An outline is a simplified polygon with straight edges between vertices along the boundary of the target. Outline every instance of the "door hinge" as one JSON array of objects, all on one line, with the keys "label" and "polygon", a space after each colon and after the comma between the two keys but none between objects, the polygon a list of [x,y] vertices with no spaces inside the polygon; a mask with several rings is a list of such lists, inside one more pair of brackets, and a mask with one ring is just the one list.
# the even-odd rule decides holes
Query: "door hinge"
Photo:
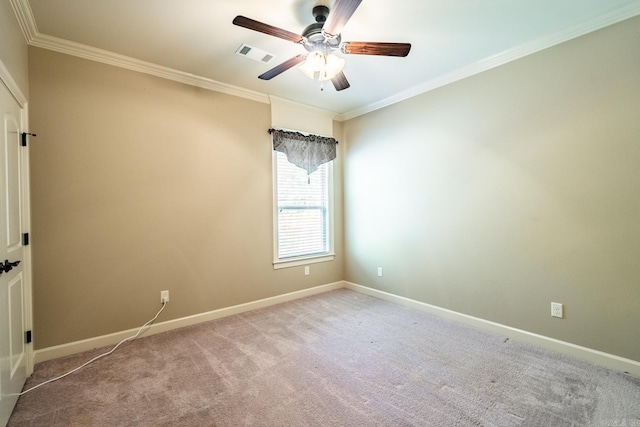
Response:
[{"label": "door hinge", "polygon": [[29,233],[23,233],[23,246],[28,246],[29,244]]},{"label": "door hinge", "polygon": [[28,344],[32,342],[32,332],[33,331],[29,330],[25,332],[25,343]]},{"label": "door hinge", "polygon": [[24,132],[20,135],[22,136],[21,145],[21,146],[26,147],[27,145],[27,136],[29,135],[34,137],[38,136],[36,135],[37,134]]}]

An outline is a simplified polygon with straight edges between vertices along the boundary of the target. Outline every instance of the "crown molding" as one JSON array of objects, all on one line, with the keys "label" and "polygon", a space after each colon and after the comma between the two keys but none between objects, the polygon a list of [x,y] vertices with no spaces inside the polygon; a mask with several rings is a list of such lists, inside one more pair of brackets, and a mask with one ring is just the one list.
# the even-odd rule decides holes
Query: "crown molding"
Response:
[{"label": "crown molding", "polygon": [[429,80],[419,85],[390,97],[337,116],[336,120],[345,121],[391,105],[480,73],[516,60],[554,46],[609,26],[636,16],[640,14],[640,0],[632,4],[616,9],[595,18],[553,34],[520,45],[453,71],[437,78]]},{"label": "crown molding", "polygon": [[336,117],[337,116],[335,112],[325,109],[298,102],[283,98],[273,95],[269,95],[270,103],[276,102],[285,103],[289,105],[306,111],[312,114],[324,115],[331,118],[333,120],[337,120]]},{"label": "crown molding", "polygon": [[211,79],[122,55],[52,36],[39,33],[31,8],[27,0],[10,0],[26,41],[30,45],[82,58],[152,75],[181,83],[227,94],[240,97],[267,104],[270,102],[268,95],[262,93],[223,83]]},{"label": "crown molding", "polygon": [[140,60],[134,58],[55,37],[41,34],[37,34],[29,44],[33,46],[119,67],[171,80],[189,85],[244,98],[268,104],[270,99],[266,94],[219,82],[211,79]]},{"label": "crown molding", "polygon": [[[636,16],[640,14],[640,0],[629,5],[614,9],[607,13],[564,30],[515,47],[450,72],[392,96],[342,114],[335,115],[334,120],[345,121],[391,105],[480,73],[516,60],[592,32]],[[163,78],[268,104],[270,103],[270,95],[219,82],[214,80],[100,49],[39,33],[31,8],[27,0],[10,0],[20,26],[28,44],[39,47]]]},{"label": "crown molding", "polygon": [[27,43],[30,44],[31,42],[38,33],[37,27],[33,15],[31,8],[27,0],[9,0],[13,9],[20,27]]}]

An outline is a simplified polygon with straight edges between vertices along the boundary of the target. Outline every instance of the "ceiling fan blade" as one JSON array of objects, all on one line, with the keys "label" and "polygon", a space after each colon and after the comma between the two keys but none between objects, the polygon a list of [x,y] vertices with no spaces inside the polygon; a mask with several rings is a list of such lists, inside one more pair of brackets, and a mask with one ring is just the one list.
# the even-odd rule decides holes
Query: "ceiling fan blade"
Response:
[{"label": "ceiling fan blade", "polygon": [[289,31],[272,26],[243,16],[236,16],[233,20],[233,24],[242,27],[266,34],[297,43],[301,42],[303,40],[302,36]]},{"label": "ceiling fan blade", "polygon": [[277,66],[267,71],[259,76],[258,78],[264,80],[269,80],[275,77],[302,62],[306,59],[306,55],[302,54],[296,55],[298,56],[293,57]]},{"label": "ceiling fan blade", "polygon": [[327,18],[323,26],[323,31],[330,36],[335,36],[339,35],[342,29],[358,7],[362,0],[336,0],[336,1]]},{"label": "ceiling fan blade", "polygon": [[412,45],[408,43],[375,42],[346,42],[342,44],[341,49],[343,53],[348,54],[371,55],[405,57],[408,55]]},{"label": "ceiling fan blade", "polygon": [[343,72],[340,72],[333,78],[331,80],[336,90],[336,91],[340,91],[346,89],[350,87],[350,85],[346,78],[346,77]]}]

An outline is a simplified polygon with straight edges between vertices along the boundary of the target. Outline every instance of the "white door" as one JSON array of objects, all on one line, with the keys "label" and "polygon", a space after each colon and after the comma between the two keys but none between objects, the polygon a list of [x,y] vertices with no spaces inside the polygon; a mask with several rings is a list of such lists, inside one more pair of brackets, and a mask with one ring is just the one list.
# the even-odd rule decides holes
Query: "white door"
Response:
[{"label": "white door", "polygon": [[26,297],[24,261],[22,210],[22,171],[21,122],[22,114],[21,107],[0,80],[0,117],[2,129],[0,144],[0,261],[1,265],[0,276],[0,427],[6,424],[27,376],[27,350],[25,342],[25,303]]}]

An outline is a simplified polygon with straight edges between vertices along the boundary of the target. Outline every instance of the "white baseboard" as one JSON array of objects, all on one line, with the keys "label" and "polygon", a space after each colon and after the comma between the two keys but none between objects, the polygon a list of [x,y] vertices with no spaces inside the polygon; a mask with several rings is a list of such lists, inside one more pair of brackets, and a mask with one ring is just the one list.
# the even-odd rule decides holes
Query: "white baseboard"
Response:
[{"label": "white baseboard", "polygon": [[348,282],[344,282],[346,288],[361,293],[444,317],[481,329],[500,334],[513,339],[521,341],[609,368],[615,370],[629,373],[640,378],[640,362],[548,337],[503,325],[418,301]]},{"label": "white baseboard", "polygon": [[[177,319],[154,324],[142,335],[147,336],[233,315],[290,301],[338,289],[345,288],[364,294],[434,314],[501,335],[584,360],[615,370],[629,373],[640,378],[640,362],[518,329],[414,300],[345,281],[332,283],[298,291]],[[34,354],[34,362],[38,363],[105,346],[114,345],[137,332],[138,328],[37,350]]]},{"label": "white baseboard", "polygon": [[[148,336],[212,320],[274,305],[338,289],[345,288],[345,283],[341,281],[272,297],[207,312],[199,314],[171,320],[151,325],[148,330],[144,332],[142,336]],[[50,347],[34,351],[34,364],[102,347],[116,344],[126,338],[135,334],[139,328],[135,328],[110,334]]]}]

